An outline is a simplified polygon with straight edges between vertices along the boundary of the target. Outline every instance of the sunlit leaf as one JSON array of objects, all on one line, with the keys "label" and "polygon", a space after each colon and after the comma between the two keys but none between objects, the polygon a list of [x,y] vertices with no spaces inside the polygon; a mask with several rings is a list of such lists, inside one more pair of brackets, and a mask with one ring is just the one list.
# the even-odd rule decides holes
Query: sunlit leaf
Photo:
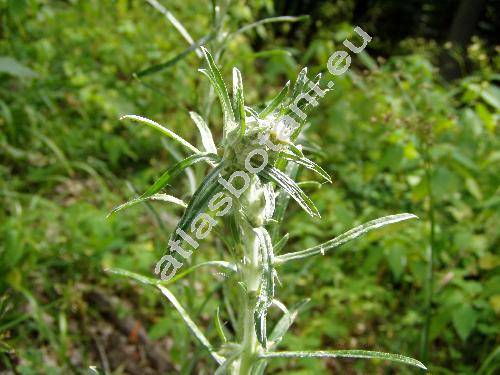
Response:
[{"label": "sunlit leaf", "polygon": [[203,212],[209,201],[218,192],[222,189],[222,185],[217,181],[221,172],[225,167],[224,163],[220,163],[206,176],[194,194],[176,228],[171,236],[171,240],[175,241],[179,239],[178,229],[185,231],[197,215]]},{"label": "sunlit leaf", "polygon": [[331,240],[324,243],[305,250],[300,251],[277,256],[275,260],[276,263],[284,263],[288,261],[300,259],[320,254],[324,255],[326,252],[338,247],[372,230],[391,224],[406,220],[418,218],[418,217],[412,214],[404,213],[403,214],[391,215],[373,220],[354,228],[338,236]]},{"label": "sunlit leaf", "polygon": [[140,197],[133,199],[114,208],[107,216],[108,217],[113,215],[117,212],[121,210],[142,202],[149,200],[153,200],[162,201],[175,204],[185,208],[187,204],[181,200],[173,196],[165,194],[154,194],[150,196]]},{"label": "sunlit leaf", "polygon": [[267,180],[274,182],[289,194],[310,216],[315,217],[315,216],[320,217],[320,215],[313,203],[305,193],[299,188],[295,182],[282,172],[276,168],[271,166],[267,166],[261,171],[260,175]]},{"label": "sunlit leaf", "polygon": [[120,117],[120,120],[128,119],[142,123],[147,125],[178,142],[182,145],[187,148],[191,151],[195,153],[200,153],[202,152],[181,137],[176,134],[175,133],[156,122],[147,118],[142,117],[137,115],[125,115]]},{"label": "sunlit leaf", "polygon": [[305,306],[309,301],[309,299],[305,299],[295,305],[286,312],[280,319],[276,324],[274,328],[269,336],[269,347],[271,348],[277,346],[280,342],[295,320],[298,314],[302,311]]},{"label": "sunlit leaf", "polygon": [[197,113],[193,111],[189,112],[192,119],[198,128],[205,151],[209,153],[217,154],[217,148],[214,142],[212,134],[208,126],[201,116]]},{"label": "sunlit leaf", "polygon": [[244,99],[243,84],[241,74],[239,70],[235,66],[233,69],[233,93],[234,111],[236,119],[240,124],[240,134],[242,137],[245,133],[245,110]]},{"label": "sunlit leaf", "polygon": [[290,85],[290,81],[288,81],[285,85],[280,91],[270,102],[264,109],[264,110],[260,112],[258,116],[262,119],[266,117],[279,107],[282,104],[288,93]]},{"label": "sunlit leaf", "polygon": [[289,152],[284,152],[283,154],[282,152],[282,157],[288,160],[303,166],[308,169],[313,171],[317,173],[327,181],[332,182],[331,178],[330,177],[326,171],[318,165],[304,156],[300,157],[296,155]]},{"label": "sunlit leaf", "polygon": [[259,358],[267,359],[278,358],[352,358],[373,359],[386,360],[405,364],[418,367],[424,370],[427,370],[426,366],[419,361],[409,357],[401,355],[381,352],[361,350],[333,350],[331,351],[293,351],[271,352],[263,353],[259,355]]}]

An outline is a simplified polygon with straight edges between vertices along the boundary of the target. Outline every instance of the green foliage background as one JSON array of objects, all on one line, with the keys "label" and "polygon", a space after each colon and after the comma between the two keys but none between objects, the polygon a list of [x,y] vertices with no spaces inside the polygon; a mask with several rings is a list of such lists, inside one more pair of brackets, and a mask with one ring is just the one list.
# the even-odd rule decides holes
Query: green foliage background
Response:
[{"label": "green foliage background", "polygon": [[[113,321],[106,320],[87,295],[95,290],[116,301],[116,319],[133,316],[182,373],[210,373],[206,355],[196,347],[176,313],[156,292],[103,273],[104,268],[115,266],[150,275],[181,212],[158,204],[132,208],[109,220],[104,218],[111,208],[141,192],[173,162],[181,151],[169,149],[149,130],[119,123],[118,116],[129,113],[141,114],[166,125],[195,144],[201,143],[187,112],[202,107],[205,81],[196,69],[202,64],[194,53],[162,72],[137,80],[131,74],[174,57],[188,47],[164,17],[141,1],[88,1],[0,0],[0,310],[0,369],[22,374],[60,374],[85,372],[89,365],[101,366],[104,350],[115,373],[133,373],[132,362],[156,373],[132,337],[118,338],[119,345],[111,343],[109,331],[116,331]],[[419,357],[419,342],[424,321],[425,283],[430,233],[429,214],[432,207],[435,215],[435,293],[432,309],[430,364],[433,373],[493,373],[499,366],[500,262],[499,252],[500,158],[498,128],[500,103],[498,47],[475,37],[467,50],[473,70],[467,76],[450,84],[441,79],[435,65],[438,51],[446,47],[437,41],[406,37],[396,44],[378,39],[374,32],[374,43],[382,48],[355,57],[349,73],[335,80],[335,89],[325,97],[310,119],[309,139],[316,147],[316,161],[333,176],[334,184],[310,189],[323,220],[311,220],[293,204],[284,226],[290,232],[289,251],[318,244],[358,224],[389,213],[413,212],[422,220],[377,231],[329,256],[287,266],[279,288],[287,306],[309,296],[311,301],[284,342],[289,349],[352,348],[383,350]],[[294,79],[301,67],[308,66],[312,75],[324,70],[329,56],[353,30],[349,23],[320,24],[309,34],[301,23],[260,28],[237,37],[227,47],[223,69],[228,78],[233,64],[244,73],[246,102],[256,105],[270,99],[287,79]],[[192,313],[214,338],[212,316],[219,303],[218,275],[201,271],[174,289]],[[369,362],[301,360],[274,365],[274,373],[403,373],[409,369]],[[205,35],[210,23],[210,3],[187,0],[169,6],[196,39]],[[240,0],[231,8],[228,29],[233,30],[273,11],[272,1],[258,1],[249,6]],[[215,234],[195,254],[193,262],[210,259],[223,247]],[[191,187],[185,176],[171,191],[187,198]],[[215,109],[210,126],[219,135],[220,114]],[[341,1],[331,9],[332,19],[346,9]],[[203,169],[193,171],[195,178],[202,175]],[[302,172],[301,179],[307,181],[310,173]]]}]

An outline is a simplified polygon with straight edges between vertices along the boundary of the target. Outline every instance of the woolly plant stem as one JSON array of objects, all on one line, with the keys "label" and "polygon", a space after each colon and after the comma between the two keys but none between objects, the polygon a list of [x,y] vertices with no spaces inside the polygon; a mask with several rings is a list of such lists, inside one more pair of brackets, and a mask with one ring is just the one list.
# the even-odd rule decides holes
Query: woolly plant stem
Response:
[{"label": "woolly plant stem", "polygon": [[[242,330],[242,348],[239,360],[239,370],[234,374],[245,375],[249,374],[256,359],[257,353],[259,349],[259,344],[257,338],[255,322],[255,314],[257,299],[257,294],[261,285],[262,273],[261,260],[259,246],[259,240],[251,224],[240,218],[241,232],[241,242],[240,247],[243,251],[243,258],[241,266],[239,269],[241,279],[245,287],[245,290],[241,289],[244,294],[242,298],[244,302],[242,306],[243,325]],[[258,194],[246,194],[246,198],[248,207],[254,207],[259,205],[259,198],[262,188],[253,180],[247,191],[254,192]],[[263,212],[253,217],[251,221],[264,221]],[[252,216],[257,213],[251,212]]]}]

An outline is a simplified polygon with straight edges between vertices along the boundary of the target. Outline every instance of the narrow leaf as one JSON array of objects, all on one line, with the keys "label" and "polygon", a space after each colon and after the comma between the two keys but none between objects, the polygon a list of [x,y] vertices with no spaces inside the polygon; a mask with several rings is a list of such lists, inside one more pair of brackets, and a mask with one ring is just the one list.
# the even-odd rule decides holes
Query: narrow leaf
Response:
[{"label": "narrow leaf", "polygon": [[[290,195],[280,188],[277,195],[276,200],[275,210],[273,218],[277,223],[270,225],[270,234],[273,241],[276,241],[279,234],[279,228],[284,219],[284,216],[290,200]],[[287,163],[285,173],[292,180],[296,178],[298,171],[298,165],[293,163]]]},{"label": "narrow leaf", "polygon": [[201,161],[211,161],[215,162],[220,160],[216,155],[207,153],[202,153],[190,156],[170,168],[150,187],[146,191],[142,196],[149,196],[158,192],[162,189],[174,178],[178,175],[185,169]]},{"label": "narrow leaf", "polygon": [[317,173],[327,181],[331,183],[332,181],[330,177],[326,171],[318,165],[309,159],[304,156],[300,157],[294,154],[288,152],[284,152],[283,154],[282,152],[282,157],[288,160],[303,166],[308,169],[313,171]]},{"label": "narrow leaf", "polygon": [[259,358],[267,359],[278,358],[352,358],[375,359],[386,360],[405,364],[418,367],[424,370],[427,370],[426,366],[417,360],[403,355],[380,352],[361,350],[335,350],[331,351],[291,351],[273,352],[263,353],[259,355]]},{"label": "narrow leaf", "polygon": [[182,272],[177,274],[169,280],[164,280],[152,278],[135,273],[124,269],[111,267],[104,271],[110,272],[115,274],[132,278],[142,283],[150,285],[162,285],[167,286],[175,282],[198,269],[202,267],[211,266],[216,266],[224,269],[231,272],[236,272],[237,268],[235,265],[226,261],[207,261],[192,266]]},{"label": "narrow leaf", "polygon": [[202,45],[203,45],[209,41],[213,38],[212,34],[203,37],[197,41],[190,45],[190,46],[174,57],[162,63],[149,67],[138,72],[133,75],[138,78],[142,77],[159,72],[173,66],[187,56],[192,52],[196,50]]},{"label": "narrow leaf", "polygon": [[219,97],[221,104],[223,108],[224,118],[224,135],[231,133],[235,126],[235,117],[233,112],[231,103],[228,92],[221,73],[209,51],[205,48],[201,47],[204,54],[208,69],[209,70],[201,69],[199,70],[208,77],[215,89]]},{"label": "narrow leaf", "polygon": [[182,207],[187,207],[187,204],[181,200],[173,196],[165,194],[155,194],[150,196],[140,197],[133,199],[114,208],[106,217],[110,217],[117,212],[123,209],[148,200],[154,200],[163,201],[176,204]]},{"label": "narrow leaf", "polygon": [[296,183],[285,174],[276,168],[271,166],[267,166],[259,173],[262,177],[269,181],[275,182],[277,184],[291,196],[310,216],[315,217],[315,216],[320,217],[320,215],[313,203],[305,193],[298,187]]},{"label": "narrow leaf", "polygon": [[205,151],[210,153],[217,154],[217,148],[214,142],[212,134],[208,126],[201,116],[197,113],[193,111],[189,112],[192,119],[198,128]]},{"label": "narrow leaf", "polygon": [[274,255],[270,236],[265,228],[261,227],[253,229],[258,238],[261,258],[262,272],[261,283],[257,299],[255,311],[255,315],[257,338],[265,349],[267,346],[267,331],[266,327],[267,313],[268,308],[272,305],[274,299],[276,271],[275,271],[273,266],[274,260]]},{"label": "narrow leaf", "polygon": [[227,341],[226,335],[225,335],[223,326],[220,320],[219,307],[217,307],[216,312],[214,318],[214,323],[219,336],[224,343],[228,342]]},{"label": "narrow leaf", "polygon": [[260,118],[262,119],[266,117],[270,114],[278,107],[282,104],[288,93],[290,85],[290,81],[288,81],[285,85],[280,91],[271,101],[264,109],[264,110],[260,112],[259,117]]},{"label": "narrow leaf", "polygon": [[338,236],[331,240],[324,243],[305,250],[286,254],[276,257],[275,262],[278,263],[284,263],[291,260],[301,259],[319,254],[324,255],[326,251],[329,251],[342,245],[347,242],[352,240],[372,230],[391,224],[410,219],[419,218],[413,214],[403,213],[404,214],[391,215],[373,220],[354,228]]},{"label": "narrow leaf", "polygon": [[270,348],[277,346],[291,326],[295,320],[298,314],[302,311],[304,307],[309,301],[309,299],[305,299],[295,305],[285,313],[277,323],[269,336]]},{"label": "narrow leaf", "polygon": [[[193,39],[189,33],[179,20],[178,21],[172,13],[156,0],[146,0],[147,2],[166,17],[167,19],[183,37],[189,44],[193,44]],[[201,52],[197,51],[198,57],[202,57]]]},{"label": "narrow leaf", "polygon": [[187,148],[191,151],[195,153],[201,153],[201,151],[179,136],[175,133],[156,122],[147,118],[142,117],[137,115],[125,115],[120,117],[120,120],[126,119],[130,119],[147,125],[178,142],[182,145]]},{"label": "narrow leaf", "polygon": [[196,163],[202,161],[207,161],[214,162],[219,160],[217,156],[213,154],[204,153],[200,153],[188,157],[167,170],[164,174],[139,197],[115,207],[108,215],[109,217],[121,210],[132,206],[138,203],[143,202],[149,199],[166,200],[180,205],[185,207],[185,203],[174,197],[163,194],[155,195],[167,185],[172,178],[174,178],[187,168]]},{"label": "narrow leaf", "polygon": [[194,194],[176,228],[171,236],[171,240],[175,241],[179,239],[177,232],[178,229],[185,231],[197,215],[207,206],[208,202],[218,191],[222,190],[222,186],[217,181],[221,172],[225,167],[224,163],[219,163],[204,179]]},{"label": "narrow leaf", "polygon": [[233,93],[234,111],[236,119],[240,124],[240,134],[242,137],[245,133],[245,110],[244,101],[243,84],[241,74],[239,70],[235,66],[233,69]]}]

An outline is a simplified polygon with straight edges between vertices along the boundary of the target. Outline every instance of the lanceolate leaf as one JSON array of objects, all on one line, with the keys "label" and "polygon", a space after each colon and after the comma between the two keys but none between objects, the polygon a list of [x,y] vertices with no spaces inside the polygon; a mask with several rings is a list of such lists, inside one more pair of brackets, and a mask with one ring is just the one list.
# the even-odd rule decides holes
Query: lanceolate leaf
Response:
[{"label": "lanceolate leaf", "polygon": [[299,188],[295,182],[282,172],[276,168],[268,165],[261,171],[260,175],[267,180],[274,182],[289,194],[310,216],[315,217],[315,216],[320,217],[320,215],[313,203],[305,193]]},{"label": "lanceolate leaf", "polygon": [[[278,192],[273,219],[278,223],[269,225],[270,229],[269,232],[273,241],[276,241],[279,234],[279,229],[280,223],[282,223],[284,218],[285,212],[288,206],[290,198],[290,195],[283,190],[284,189],[279,189]],[[298,170],[298,165],[293,163],[287,163],[285,172],[288,177],[293,180],[296,178]]]},{"label": "lanceolate leaf", "polygon": [[205,151],[209,153],[217,154],[217,148],[214,142],[212,134],[208,126],[201,116],[197,113],[193,111],[189,112],[192,119],[198,128]]},{"label": "lanceolate leaf", "polygon": [[324,253],[342,245],[347,242],[352,240],[372,230],[391,224],[410,219],[418,218],[414,214],[403,213],[403,214],[391,215],[373,220],[354,228],[338,236],[331,240],[324,243],[305,250],[300,251],[277,256],[275,260],[276,263],[284,263],[291,260],[301,259],[304,258],[319,254],[326,254]]},{"label": "lanceolate leaf", "polygon": [[163,200],[183,206],[185,206],[185,203],[172,196],[161,194],[155,195],[163,188],[174,178],[191,165],[201,161],[205,161],[214,162],[219,160],[218,155],[207,153],[199,153],[188,157],[167,170],[162,176],[139,197],[115,207],[110,213],[108,217],[123,209],[145,201],[149,199]]},{"label": "lanceolate leaf", "polygon": [[173,196],[165,194],[152,194],[154,195],[144,197],[140,197],[133,199],[114,208],[107,216],[108,217],[112,216],[117,212],[125,208],[135,205],[135,204],[149,200],[155,200],[167,202],[176,204],[182,207],[187,207],[187,204],[181,200]]},{"label": "lanceolate leaf", "polygon": [[285,159],[293,162],[303,166],[308,169],[313,171],[317,173],[327,181],[332,183],[332,181],[330,177],[326,171],[318,165],[304,156],[300,157],[294,154],[287,152],[285,152],[281,154]]},{"label": "lanceolate leaf", "polygon": [[215,266],[223,269],[228,272],[233,273],[237,271],[236,265],[226,261],[207,261],[192,266],[186,269],[185,271],[177,273],[175,276],[168,280],[162,281],[159,283],[162,285],[168,285],[173,283],[183,278],[189,274],[193,272],[199,268],[209,266]]},{"label": "lanceolate leaf", "polygon": [[305,66],[300,72],[292,90],[291,99],[294,100],[297,96],[303,92],[304,88],[307,78],[307,74],[308,70]]},{"label": "lanceolate leaf", "polygon": [[288,81],[278,94],[272,99],[270,103],[266,106],[262,112],[261,111],[258,117],[262,119],[266,117],[282,104],[288,93],[290,85],[290,81]]},{"label": "lanceolate leaf", "polygon": [[205,48],[201,47],[204,54],[208,69],[209,70],[201,69],[199,70],[208,77],[215,89],[219,97],[221,104],[223,108],[224,118],[224,136],[230,133],[234,130],[235,126],[235,117],[233,112],[231,103],[228,92],[221,73],[209,51]]},{"label": "lanceolate leaf", "polygon": [[120,117],[120,120],[126,119],[130,119],[147,125],[178,142],[182,145],[187,148],[191,151],[195,153],[200,153],[202,152],[182,138],[175,133],[156,122],[147,118],[142,117],[137,115],[125,115]]},{"label": "lanceolate leaf", "polygon": [[194,194],[187,208],[177,226],[171,236],[171,240],[175,241],[179,239],[179,235],[177,233],[177,228],[186,231],[192,221],[198,214],[203,212],[203,210],[207,205],[209,201],[216,193],[222,189],[221,185],[217,180],[219,177],[221,172],[225,167],[224,163],[219,163],[205,178]]},{"label": "lanceolate leaf", "polygon": [[235,66],[233,69],[233,95],[234,111],[236,119],[240,124],[240,134],[242,137],[245,133],[245,108],[244,101],[243,84],[241,74],[239,70]]},{"label": "lanceolate leaf", "polygon": [[214,266],[222,268],[230,272],[236,272],[237,269],[235,265],[226,261],[207,261],[192,266],[184,271],[177,274],[169,280],[164,280],[153,278],[148,277],[126,270],[119,268],[110,268],[105,270],[112,273],[132,278],[142,283],[150,285],[162,285],[166,286],[171,284],[175,282],[198,269],[202,267],[210,266]]},{"label": "lanceolate leaf", "polygon": [[185,169],[200,161],[211,161],[215,162],[220,160],[218,156],[214,154],[206,153],[202,153],[190,156],[175,165],[167,170],[141,197],[150,196],[158,192],[162,189],[174,178],[178,175]]},{"label": "lanceolate leaf", "polygon": [[262,359],[283,358],[352,358],[375,359],[386,360],[405,364],[418,367],[424,370],[427,370],[426,366],[419,361],[412,358],[401,355],[381,352],[361,350],[334,350],[330,351],[293,351],[271,352],[263,353],[258,356]]}]

